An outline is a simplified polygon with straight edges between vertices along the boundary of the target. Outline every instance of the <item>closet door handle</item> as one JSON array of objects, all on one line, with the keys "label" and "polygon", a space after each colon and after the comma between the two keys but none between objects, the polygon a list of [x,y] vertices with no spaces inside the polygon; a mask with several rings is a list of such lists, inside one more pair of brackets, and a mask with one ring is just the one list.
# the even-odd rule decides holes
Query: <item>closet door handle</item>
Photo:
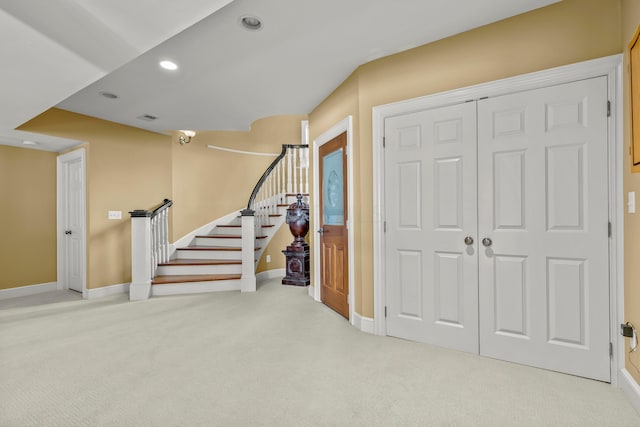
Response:
[{"label": "closet door handle", "polygon": [[472,245],[474,243],[474,239],[470,236],[466,236],[464,240],[464,243],[468,246]]},{"label": "closet door handle", "polygon": [[490,247],[492,244],[492,240],[489,238],[484,238],[482,241],[483,246],[488,247]]}]

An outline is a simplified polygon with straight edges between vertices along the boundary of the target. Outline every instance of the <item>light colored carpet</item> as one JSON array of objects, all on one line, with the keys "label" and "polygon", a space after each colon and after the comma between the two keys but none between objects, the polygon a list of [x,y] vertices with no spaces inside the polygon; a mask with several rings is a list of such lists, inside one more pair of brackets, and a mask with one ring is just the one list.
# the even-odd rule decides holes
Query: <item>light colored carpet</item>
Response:
[{"label": "light colored carpet", "polygon": [[338,315],[307,297],[307,289],[282,286],[274,279],[253,294],[227,293],[157,298],[132,304],[125,295],[83,302],[75,293],[60,292],[0,301],[0,426],[464,426],[640,426],[640,418],[619,388],[603,383],[387,337],[379,337],[359,332]]}]

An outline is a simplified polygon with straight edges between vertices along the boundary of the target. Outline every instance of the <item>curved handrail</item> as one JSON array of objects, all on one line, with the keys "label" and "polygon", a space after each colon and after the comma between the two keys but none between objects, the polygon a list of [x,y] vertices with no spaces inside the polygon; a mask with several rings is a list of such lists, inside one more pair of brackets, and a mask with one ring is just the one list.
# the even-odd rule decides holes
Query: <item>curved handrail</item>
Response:
[{"label": "curved handrail", "polygon": [[282,159],[286,155],[287,149],[294,148],[308,148],[308,146],[300,144],[299,145],[293,144],[283,144],[281,152],[274,160],[270,165],[265,171],[260,179],[257,183],[252,192],[247,205],[247,210],[251,210],[254,203],[256,197],[260,189],[266,180],[273,170]]},{"label": "curved handrail", "polygon": [[167,209],[172,206],[173,202],[169,199],[164,199],[162,203],[156,208],[152,211],[152,217],[153,217],[159,214],[163,211]]},{"label": "curved handrail", "polygon": [[130,217],[148,217],[152,218],[156,216],[165,210],[172,206],[173,202],[169,199],[164,199],[162,203],[152,210],[139,209],[137,210],[129,211]]}]

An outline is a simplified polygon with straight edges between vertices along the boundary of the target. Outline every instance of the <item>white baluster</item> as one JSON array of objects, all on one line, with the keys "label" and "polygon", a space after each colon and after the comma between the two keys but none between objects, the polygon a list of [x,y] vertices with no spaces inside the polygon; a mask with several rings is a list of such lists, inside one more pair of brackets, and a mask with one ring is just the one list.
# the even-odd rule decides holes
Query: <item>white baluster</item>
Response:
[{"label": "white baluster", "polygon": [[292,193],[292,168],[290,150],[291,149],[287,149],[286,153],[287,163],[287,193]]},{"label": "white baluster", "polygon": [[299,183],[298,193],[300,193],[304,194],[305,192],[303,186],[303,149],[298,149],[299,157],[299,177],[300,185]]},{"label": "white baluster", "polygon": [[293,166],[293,179],[294,185],[293,194],[297,194],[299,192],[297,187],[298,181],[297,177],[299,172],[298,165],[298,160],[297,156],[298,150],[294,148],[293,150],[292,148]]},{"label": "white baluster", "polygon": [[164,263],[168,262],[169,258],[169,240],[168,219],[168,209],[163,212],[163,222],[162,220],[164,238],[163,239],[163,257],[162,262]]},{"label": "white baluster", "polygon": [[274,182],[273,177],[269,174],[268,181],[269,194],[268,203],[268,212],[271,214],[275,213],[273,205],[273,201],[275,192],[274,187]]},{"label": "white baluster", "polygon": [[279,167],[281,179],[280,185],[281,197],[281,203],[286,203],[286,197],[285,176],[285,160],[284,158],[280,160]]},{"label": "white baluster", "polygon": [[309,194],[309,182],[308,178],[309,166],[309,149],[308,147],[304,149],[305,153],[306,164],[305,167],[305,187],[304,192],[305,194]]},{"label": "white baluster", "polygon": [[151,218],[150,223],[151,227],[150,232],[151,230],[151,256],[150,263],[149,267],[151,272],[151,277],[153,277],[154,272],[153,267],[155,263],[155,218]]}]

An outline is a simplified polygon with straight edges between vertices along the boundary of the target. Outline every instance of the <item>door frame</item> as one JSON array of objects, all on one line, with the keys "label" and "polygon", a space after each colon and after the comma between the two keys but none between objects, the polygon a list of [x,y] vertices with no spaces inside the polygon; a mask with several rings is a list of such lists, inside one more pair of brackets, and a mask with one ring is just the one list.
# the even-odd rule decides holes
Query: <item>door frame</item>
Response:
[{"label": "door frame", "polygon": [[86,216],[86,155],[85,148],[81,148],[62,154],[57,157],[57,197],[56,195],[57,207],[57,286],[58,290],[68,289],[67,272],[64,245],[65,240],[64,235],[65,228],[64,213],[65,199],[66,194],[64,190],[65,186],[64,164],[71,161],[80,160],[83,180],[81,194],[83,199],[81,204],[82,230],[82,250],[80,255],[80,259],[82,282],[82,296],[84,299],[88,298],[86,270],[87,261],[86,250],[87,235]]},{"label": "door frame", "polygon": [[373,175],[374,309],[374,334],[386,336],[385,307],[386,303],[385,262],[384,205],[384,185],[385,181],[383,141],[385,118],[460,103],[485,97],[491,97],[546,87],[599,76],[607,76],[609,100],[611,104],[608,132],[609,215],[612,231],[609,246],[610,337],[614,354],[611,360],[611,385],[617,385],[620,369],[624,367],[624,341],[618,332],[617,325],[622,322],[624,306],[623,206],[623,184],[622,63],[623,55],[619,54],[522,75],[373,107],[372,115]]},{"label": "door frame", "polygon": [[[348,281],[349,291],[348,295],[349,311],[349,322],[355,325],[354,296],[354,249],[353,204],[353,157],[352,116],[349,115],[313,140],[313,194],[310,201],[313,216],[314,232],[316,234],[320,218],[319,169],[319,151],[320,147],[346,131],[347,145],[346,149],[347,159],[347,207],[348,217],[346,222],[348,241]],[[320,291],[320,240],[314,233],[313,245],[313,281],[309,289],[309,294],[316,301],[321,302]]]}]

